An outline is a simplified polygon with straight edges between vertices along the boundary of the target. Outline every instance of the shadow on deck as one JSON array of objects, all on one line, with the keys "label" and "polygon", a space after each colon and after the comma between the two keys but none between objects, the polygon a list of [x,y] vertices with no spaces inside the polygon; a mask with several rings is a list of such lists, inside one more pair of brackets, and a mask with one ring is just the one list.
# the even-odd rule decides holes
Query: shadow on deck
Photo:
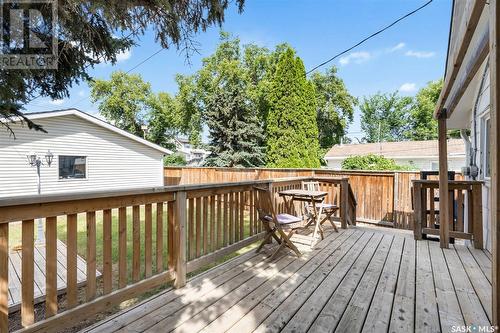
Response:
[{"label": "shadow on deck", "polygon": [[451,245],[450,249],[442,250],[436,241],[415,241],[410,233],[388,229],[357,226],[336,233],[329,230],[326,239],[310,249],[299,234],[295,239],[304,254],[300,259],[285,250],[273,262],[266,258],[273,250],[269,247],[259,255],[251,251],[190,280],[185,288],[168,290],[90,327],[85,332],[207,332],[307,332],[372,332],[451,331],[452,326],[477,325],[491,325],[491,258],[487,252],[462,245]]}]

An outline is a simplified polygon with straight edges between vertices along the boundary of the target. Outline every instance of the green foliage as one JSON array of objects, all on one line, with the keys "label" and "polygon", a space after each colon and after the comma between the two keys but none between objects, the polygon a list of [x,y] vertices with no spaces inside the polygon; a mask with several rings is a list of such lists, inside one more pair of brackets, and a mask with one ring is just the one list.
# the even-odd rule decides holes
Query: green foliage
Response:
[{"label": "green foliage", "polygon": [[153,96],[149,83],[144,82],[139,74],[127,74],[121,71],[116,71],[111,74],[110,80],[95,80],[90,82],[91,94],[91,101],[99,103],[98,108],[100,112],[105,118],[116,126],[138,136],[143,136],[141,125],[145,123],[145,118],[152,108]]},{"label": "green foliage", "polygon": [[187,165],[187,162],[184,155],[180,153],[176,152],[170,155],[166,156],[165,155],[163,162],[164,162],[164,166],[183,166]]},{"label": "green foliage", "polygon": [[396,92],[387,94],[378,93],[369,97],[364,97],[360,106],[361,114],[361,126],[365,133],[365,140],[370,143],[381,141],[382,142],[401,141],[405,139],[408,130],[409,122],[409,111],[412,101],[412,97],[401,97]]},{"label": "green foliage", "polygon": [[120,71],[112,72],[110,80],[96,80],[90,83],[92,101],[99,103],[98,108],[100,112],[108,121],[129,132],[142,137],[144,133],[140,126],[147,125],[146,138],[159,145],[171,149],[175,149],[173,138],[180,133],[185,133],[187,129],[183,112],[188,112],[184,109],[180,108],[177,99],[164,92],[153,93],[149,83],[144,82],[140,74],[127,74]]},{"label": "green foliage", "polygon": [[[51,20],[37,21],[37,37],[45,41],[50,41],[55,33],[58,40],[58,68],[47,70],[0,70],[0,118],[9,119],[16,116],[24,117],[21,111],[24,104],[37,97],[48,97],[54,99],[61,99],[69,96],[69,89],[73,84],[92,79],[88,74],[91,67],[101,62],[115,63],[118,54],[136,44],[137,39],[147,31],[152,31],[162,47],[168,48],[173,46],[185,51],[188,57],[195,50],[193,36],[200,31],[204,31],[212,25],[221,25],[224,20],[224,15],[230,0],[215,0],[207,1],[199,0],[177,1],[155,0],[148,1],[130,0],[121,1],[59,1],[57,6],[58,14],[56,32],[50,29]],[[43,17],[50,17],[52,6],[37,6]],[[24,118],[30,128],[41,129],[41,127]],[[239,11],[243,9],[244,0],[236,0]],[[8,122],[0,121],[0,127],[5,127],[10,130]],[[117,32],[131,32],[123,37],[116,37]],[[20,7],[24,4],[13,4]],[[3,53],[9,52],[4,48]]]},{"label": "green foliage", "polygon": [[436,106],[443,84],[443,79],[429,82],[426,87],[420,89],[415,97],[410,110],[410,123],[409,128],[406,134],[406,138],[410,140],[430,140],[437,139],[438,135],[438,130],[437,121],[433,117],[433,113],[435,110]]},{"label": "green foliage", "polygon": [[267,166],[272,167],[290,167],[297,168],[304,167],[315,168],[320,166],[319,157],[318,127],[316,120],[316,98],[313,84],[307,81],[302,60],[296,56],[294,50],[288,47],[281,53],[275,70],[268,94],[269,109],[266,126],[267,132]]},{"label": "green foliage", "polygon": [[371,154],[362,156],[360,155],[355,156],[351,156],[342,161],[342,169],[347,170],[408,170],[412,168],[408,166],[397,165],[393,159],[386,158],[382,156]]},{"label": "green foliage", "polygon": [[148,125],[147,139],[161,146],[171,149],[175,148],[174,137],[182,131],[182,110],[179,109],[176,99],[171,97],[168,93],[161,92],[151,97],[151,110],[147,117]]},{"label": "green foliage", "polygon": [[342,79],[337,76],[337,70],[333,65],[325,73],[319,72],[314,72],[310,78],[315,87],[316,95],[317,121],[319,133],[319,140],[321,148],[330,149],[334,144],[339,144],[346,134],[349,123],[353,121],[354,108],[357,103],[356,98],[350,95]]},{"label": "green foliage", "polygon": [[238,39],[230,39],[230,35],[221,33],[221,42],[214,55],[205,59],[203,68],[198,72],[199,84],[203,89],[202,100],[205,108],[203,116],[209,129],[209,149],[211,153],[206,159],[205,164],[211,166],[246,167],[255,167],[263,164],[265,156],[261,144],[263,140],[263,133],[258,121],[257,112],[253,107],[247,93],[249,83],[246,78],[248,69],[243,64],[241,57],[241,50]]},{"label": "green foliage", "polygon": [[[287,44],[278,44],[274,51],[252,44],[241,46],[239,40],[222,31],[220,43],[214,54],[203,61],[203,68],[193,75],[188,76],[178,75],[177,80],[179,87],[177,98],[184,118],[183,125],[190,136],[190,142],[199,142],[200,134],[204,125],[208,127],[210,135],[210,150],[214,153],[206,160],[209,165],[227,166],[232,165],[257,166],[263,164],[265,159],[262,147],[266,146],[270,166],[318,167],[321,159],[318,138],[321,142],[324,149],[329,148],[343,137],[352,118],[356,99],[349,94],[342,80],[338,78],[334,66],[325,73],[315,73],[309,83],[306,78],[302,62]],[[285,54],[292,52],[292,61],[281,60]],[[249,159],[248,155],[257,157]]]},{"label": "green foliage", "polygon": [[179,113],[182,115],[181,126],[183,132],[188,134],[189,142],[195,147],[200,147],[201,143],[202,121],[201,115],[202,109],[200,98],[195,75],[184,75],[178,74],[176,77],[176,81],[178,85],[178,94],[175,96],[178,103]]}]

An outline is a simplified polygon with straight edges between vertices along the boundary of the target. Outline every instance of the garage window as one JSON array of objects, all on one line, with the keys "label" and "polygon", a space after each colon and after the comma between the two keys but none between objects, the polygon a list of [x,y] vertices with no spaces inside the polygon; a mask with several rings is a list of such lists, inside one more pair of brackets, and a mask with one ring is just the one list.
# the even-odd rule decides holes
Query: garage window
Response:
[{"label": "garage window", "polygon": [[86,156],[59,156],[58,161],[59,159],[59,179],[86,179],[87,177],[86,160]]}]

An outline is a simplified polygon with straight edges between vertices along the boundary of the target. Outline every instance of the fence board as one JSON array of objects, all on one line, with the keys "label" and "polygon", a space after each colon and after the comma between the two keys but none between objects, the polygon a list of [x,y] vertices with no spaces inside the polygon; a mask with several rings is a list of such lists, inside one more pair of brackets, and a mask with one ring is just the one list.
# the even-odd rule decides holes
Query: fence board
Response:
[{"label": "fence board", "polygon": [[[166,167],[164,172],[166,185],[186,185],[190,184],[235,182],[293,177],[347,177],[357,201],[357,219],[362,222],[377,223],[403,229],[413,229],[412,181],[416,179],[420,179],[419,172],[395,171],[364,171],[313,169],[280,169],[258,168],[221,168],[199,167]],[[223,240],[224,245],[231,244],[241,238],[240,221],[242,215],[236,215],[233,205],[242,199],[231,195],[224,197],[224,209],[229,201],[227,220],[230,231]],[[330,202],[340,205],[339,198],[339,188],[326,183],[322,188],[329,193],[327,198]],[[250,215],[250,234],[258,233],[260,226],[256,220],[255,213]],[[281,202],[277,202],[277,211],[281,212],[283,208]],[[251,197],[244,202],[251,205],[255,198]],[[462,175],[458,174],[454,177],[458,180],[463,179]],[[289,184],[279,184],[280,188],[285,189]]]}]

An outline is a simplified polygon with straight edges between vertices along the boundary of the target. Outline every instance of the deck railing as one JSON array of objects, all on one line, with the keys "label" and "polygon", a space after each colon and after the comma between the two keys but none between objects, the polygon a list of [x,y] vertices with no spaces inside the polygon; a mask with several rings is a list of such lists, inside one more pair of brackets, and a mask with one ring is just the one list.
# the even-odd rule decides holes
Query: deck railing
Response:
[{"label": "deck railing", "polygon": [[[478,181],[448,181],[449,193],[449,205],[443,209],[448,209],[449,213],[449,238],[455,238],[472,240],[476,248],[483,249],[482,202],[482,182]],[[415,222],[414,235],[416,240],[421,239],[427,235],[439,235],[442,221],[439,221],[439,210],[443,208],[439,204],[439,180],[415,180],[413,183],[413,191],[415,218]]]},{"label": "deck railing", "polygon": [[[349,183],[356,196],[358,204],[356,217],[358,222],[373,223],[384,226],[390,226],[396,228],[414,230],[414,214],[412,202],[412,180],[421,179],[418,171],[368,171],[346,170],[314,169],[285,169],[263,168],[230,168],[208,167],[165,167],[164,172],[165,185],[183,185],[197,183],[214,183],[272,179],[288,177],[326,177],[349,178]],[[455,179],[460,180],[462,175],[456,174]]]},{"label": "deck railing", "polygon": [[[264,235],[255,211],[256,195],[252,186],[266,184],[275,194],[276,204],[280,211],[285,210],[281,199],[277,193],[284,188],[300,188],[302,181],[309,181],[311,177],[288,179],[252,181],[233,183],[174,186],[130,191],[108,192],[16,198],[0,200],[0,333],[17,327],[9,326],[8,308],[9,254],[9,230],[21,224],[22,273],[21,280],[21,323],[24,332],[54,332],[73,325],[88,317],[170,282],[177,288],[184,286],[187,273],[192,272],[260,239]],[[36,219],[43,219],[45,223],[46,247],[45,288],[46,292],[45,315],[35,313],[34,298],[34,236]],[[337,216],[344,228],[355,221],[356,202],[347,178],[318,178],[322,189],[329,193],[327,200],[340,205],[340,211]],[[57,263],[57,238],[63,229],[67,247],[67,264],[64,272],[60,272]],[[77,287],[77,255],[85,256],[87,281],[84,291]],[[63,274],[67,279],[66,298],[61,309],[57,291],[58,274]],[[97,269],[102,271],[102,276],[96,277]]]}]

